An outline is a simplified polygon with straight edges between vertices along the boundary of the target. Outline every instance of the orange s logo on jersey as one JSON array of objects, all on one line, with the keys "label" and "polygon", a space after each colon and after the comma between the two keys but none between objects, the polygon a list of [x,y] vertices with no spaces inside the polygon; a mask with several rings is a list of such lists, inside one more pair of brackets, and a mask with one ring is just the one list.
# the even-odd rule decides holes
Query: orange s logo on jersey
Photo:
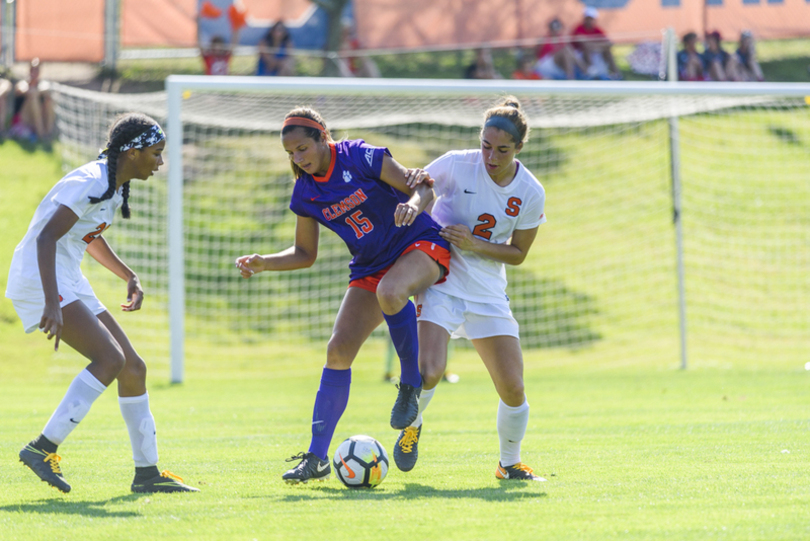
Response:
[{"label": "orange s logo on jersey", "polygon": [[97,226],[95,230],[90,233],[84,236],[82,240],[88,244],[89,244],[99,236],[103,233],[104,230],[108,227],[105,221],[103,223]]},{"label": "orange s logo on jersey", "polygon": [[522,200],[517,197],[510,197],[507,203],[507,207],[505,210],[506,214],[510,216],[515,217],[519,214],[520,210],[520,206],[522,205]]}]

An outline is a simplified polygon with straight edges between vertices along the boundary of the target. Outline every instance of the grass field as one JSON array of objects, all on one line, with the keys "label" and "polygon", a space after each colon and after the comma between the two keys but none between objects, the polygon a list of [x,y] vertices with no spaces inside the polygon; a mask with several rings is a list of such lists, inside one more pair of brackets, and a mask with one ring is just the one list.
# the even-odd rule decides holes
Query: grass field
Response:
[{"label": "grass field", "polygon": [[[150,395],[158,426],[161,464],[203,491],[188,495],[135,495],[128,492],[132,474],[128,439],[112,389],[101,397],[80,428],[60,447],[63,469],[74,490],[66,496],[49,489],[16,460],[20,447],[39,432],[83,362],[65,348],[55,355],[42,335],[24,335],[8,300],[0,299],[0,412],[0,540],[57,539],[396,539],[667,539],[790,540],[810,538],[810,459],[808,440],[808,374],[794,356],[753,359],[702,357],[687,371],[676,370],[675,340],[643,332],[646,321],[630,321],[639,328],[633,350],[645,358],[622,364],[614,354],[604,359],[600,348],[527,350],[525,359],[527,395],[533,408],[522,458],[549,482],[529,485],[498,482],[494,477],[498,448],[495,421],[497,398],[485,369],[470,350],[456,349],[450,366],[463,377],[457,385],[442,384],[426,417],[418,467],[407,475],[393,468],[380,488],[360,492],[344,489],[336,479],[316,486],[288,487],[279,480],[287,457],[307,448],[312,403],[323,361],[324,343],[292,344],[280,340],[238,346],[215,360],[187,364],[187,381],[181,386],[168,385],[165,361],[150,364]],[[23,234],[35,206],[61,174],[57,155],[7,142],[0,144],[0,227],[0,286],[4,286],[11,251]],[[361,432],[375,437],[391,452],[396,433],[386,424],[396,389],[380,381],[384,342],[370,341],[354,365],[352,398],[334,437],[336,441]],[[572,137],[557,141],[574,161],[582,144]],[[155,317],[146,304],[140,317]],[[564,226],[564,208],[557,211]],[[547,241],[556,247],[553,231]]]}]

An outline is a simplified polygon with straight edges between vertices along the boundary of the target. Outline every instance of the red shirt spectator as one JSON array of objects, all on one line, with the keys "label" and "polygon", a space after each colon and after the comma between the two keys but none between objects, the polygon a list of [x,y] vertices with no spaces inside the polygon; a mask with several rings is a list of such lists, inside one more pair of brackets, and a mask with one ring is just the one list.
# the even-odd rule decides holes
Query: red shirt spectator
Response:
[{"label": "red shirt spectator", "polygon": [[555,17],[548,25],[549,30],[548,39],[551,40],[538,46],[536,50],[536,57],[538,60],[549,54],[554,54],[558,51],[565,48],[569,41],[562,36],[562,31],[563,27],[561,21]]},{"label": "red shirt spectator", "polygon": [[202,56],[205,66],[205,71],[206,75],[228,75],[229,71],[229,64],[231,57],[231,52],[203,52]]},{"label": "red shirt spectator", "polygon": [[[588,25],[584,22],[577,26],[572,33],[574,47],[579,50],[583,50],[583,42],[594,40],[596,38],[602,38],[607,41],[607,36],[603,30],[594,24]],[[578,38],[586,38],[584,39],[576,39]]]},{"label": "red shirt spectator", "polygon": [[612,54],[611,43],[604,31],[595,24],[598,17],[598,9],[589,6],[584,10],[582,23],[576,27],[572,34],[572,42],[578,56],[587,66],[585,76],[590,79],[620,79],[621,75],[616,65]]}]

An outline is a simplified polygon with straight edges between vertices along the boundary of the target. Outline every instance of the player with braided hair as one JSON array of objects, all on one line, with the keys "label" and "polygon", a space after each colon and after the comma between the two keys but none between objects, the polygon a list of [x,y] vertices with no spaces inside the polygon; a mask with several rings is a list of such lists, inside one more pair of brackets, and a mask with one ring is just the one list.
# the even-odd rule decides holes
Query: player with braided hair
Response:
[{"label": "player with braided hair", "polygon": [[376,327],[385,320],[400,359],[402,375],[390,422],[394,429],[404,429],[416,418],[422,382],[418,366],[418,343],[415,308],[409,297],[444,279],[449,263],[449,243],[439,236],[439,226],[423,210],[434,197],[429,183],[423,181],[413,190],[407,185],[408,170],[396,162],[386,148],[370,146],[361,140],[333,141],[322,117],[310,108],[297,108],[287,114],[281,133],[282,144],[289,156],[295,180],[290,208],[296,215],[295,241],[291,248],[272,255],[245,255],[236,259],[236,265],[245,279],[265,270],[292,270],[311,266],[318,255],[319,223],[339,235],[352,254],[349,286],[341,304],[327,348],[327,356],[315,402],[309,451],[290,458],[301,462],[282,476],[288,484],[328,479],[331,471],[328,448],[336,426],[348,402],[352,363],[362,345]]},{"label": "player with braided hair", "polygon": [[121,305],[123,312],[140,310],[144,295],[138,276],[115,253],[101,234],[112,224],[117,209],[121,206],[123,217],[129,218],[129,184],[132,179],[147,180],[163,163],[165,136],[158,123],[145,115],[130,113],[117,118],[110,131],[107,147],[99,158],[69,173],[54,186],[37,208],[27,233],[14,252],[6,291],[28,334],[38,328],[55,341],[54,350],[63,340],[91,362],[73,381],[40,435],[20,451],[19,458],[43,480],[64,493],[71,490],[62,473],[57,448],[87,414],[92,404],[113,381],[118,380],[119,405],[129,432],[135,465],[135,476],[130,489],[135,492],[189,492],[198,490],[184,484],[181,478],[167,471],[159,472],[156,433],[145,384],[146,366],[115,319],[95,295],[87,279],[81,273],[80,264],[85,252],[127,283],[127,302]]},{"label": "player with braided hair", "polygon": [[516,157],[528,139],[528,122],[516,98],[508,96],[486,111],[480,135],[481,148],[447,153],[426,166],[437,196],[430,214],[443,226],[440,235],[452,244],[449,280],[416,295],[420,349],[419,363],[424,382],[417,419],[401,432],[394,449],[394,461],[402,471],[410,471],[416,464],[422,427],[422,415],[430,402],[447,365],[447,348],[450,338],[465,337],[471,341],[490,374],[500,399],[497,416],[497,426],[500,442],[500,459],[496,472],[498,479],[544,481],[520,460],[520,447],[528,424],[529,406],[524,391],[522,354],[519,339],[519,328],[509,306],[505,264],[518,265],[524,261],[536,237],[539,225],[545,222],[545,191],[535,177]]}]

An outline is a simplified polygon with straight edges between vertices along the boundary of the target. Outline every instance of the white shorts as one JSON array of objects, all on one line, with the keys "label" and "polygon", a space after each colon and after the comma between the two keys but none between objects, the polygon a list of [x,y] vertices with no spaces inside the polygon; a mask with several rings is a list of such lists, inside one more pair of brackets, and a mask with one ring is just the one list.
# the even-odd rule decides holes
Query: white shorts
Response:
[{"label": "white shorts", "polygon": [[450,333],[452,338],[466,338],[471,340],[505,335],[514,337],[519,339],[519,326],[512,313],[507,300],[483,303],[469,301],[439,292],[434,288],[430,288],[426,291],[416,296],[417,321],[428,321],[442,327]]},{"label": "white shorts", "polygon": [[[25,299],[11,299],[14,307],[23,324],[26,333],[30,333],[38,329],[42,316],[45,304],[44,292],[40,289],[30,289],[22,295]],[[98,300],[88,280],[84,277],[73,287],[67,287],[57,279],[57,287],[60,297],[60,308],[79,300],[83,302],[93,314],[97,315],[107,310],[105,306]]]}]

